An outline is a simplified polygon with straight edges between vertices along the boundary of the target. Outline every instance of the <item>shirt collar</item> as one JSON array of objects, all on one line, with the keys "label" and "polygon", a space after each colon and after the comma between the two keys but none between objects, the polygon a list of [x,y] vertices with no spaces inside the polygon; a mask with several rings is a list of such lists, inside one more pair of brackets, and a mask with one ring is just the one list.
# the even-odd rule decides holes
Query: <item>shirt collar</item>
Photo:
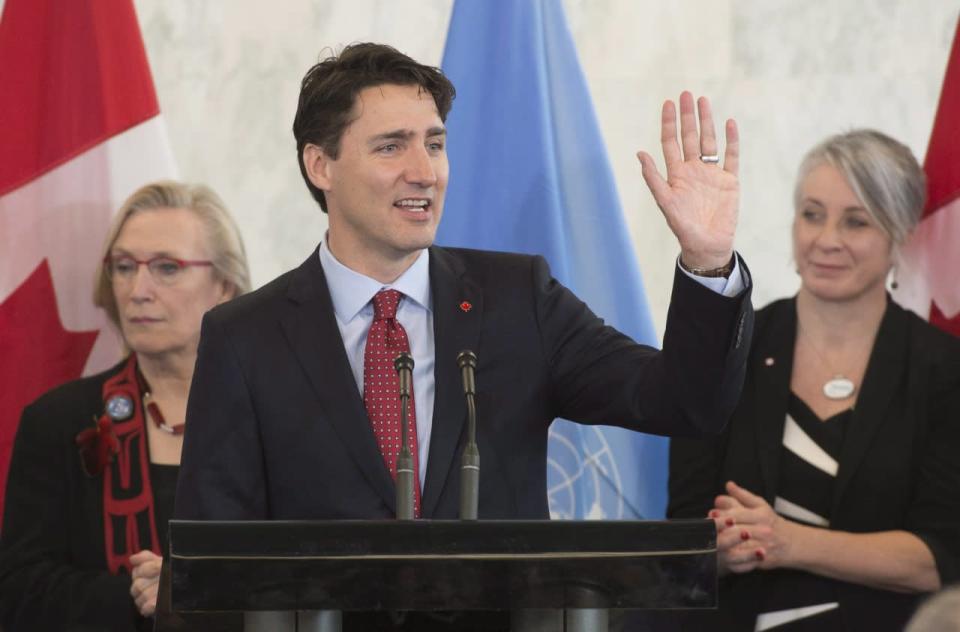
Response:
[{"label": "shirt collar", "polygon": [[334,310],[339,319],[345,323],[355,318],[381,289],[395,289],[427,311],[431,310],[432,302],[429,275],[429,251],[425,248],[413,263],[400,277],[390,284],[383,284],[372,278],[357,272],[340,263],[332,254],[324,240],[320,244],[319,253],[321,265],[326,278]]}]

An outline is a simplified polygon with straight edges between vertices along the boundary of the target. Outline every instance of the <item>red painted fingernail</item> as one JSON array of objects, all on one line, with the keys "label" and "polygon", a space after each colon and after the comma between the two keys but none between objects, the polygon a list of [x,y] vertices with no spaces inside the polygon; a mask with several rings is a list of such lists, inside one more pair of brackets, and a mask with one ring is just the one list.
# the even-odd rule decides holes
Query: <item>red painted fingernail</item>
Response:
[{"label": "red painted fingernail", "polygon": [[716,510],[711,510],[708,515],[711,518],[716,518],[719,516],[719,512]]},{"label": "red painted fingernail", "polygon": [[764,561],[765,557],[765,556],[762,550],[756,550],[755,553],[756,558],[760,561]]},{"label": "red painted fingernail", "polygon": [[744,530],[740,532],[740,536],[741,540],[748,540],[750,537],[749,533],[745,530]]},{"label": "red painted fingernail", "polygon": [[734,525],[734,520],[731,518],[727,518],[725,521],[726,526],[731,527]]}]

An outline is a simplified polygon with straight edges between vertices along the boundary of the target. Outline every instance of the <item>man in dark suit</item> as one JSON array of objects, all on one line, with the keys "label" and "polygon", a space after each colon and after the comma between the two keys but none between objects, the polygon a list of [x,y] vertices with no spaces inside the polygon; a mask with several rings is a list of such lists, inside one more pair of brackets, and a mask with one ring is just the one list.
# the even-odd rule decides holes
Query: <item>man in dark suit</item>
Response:
[{"label": "man in dark suit", "polygon": [[329,218],[329,231],[305,263],[256,291],[206,314],[189,405],[175,516],[184,519],[369,519],[396,515],[394,484],[397,379],[383,372],[383,357],[406,349],[414,356],[412,433],[418,515],[427,518],[456,518],[466,414],[456,357],[463,348],[476,351],[480,450],[484,463],[479,500],[479,518],[548,518],[545,483],[548,426],[556,416],[586,423],[618,425],[663,435],[695,435],[719,432],[739,398],[752,322],[748,274],[732,249],[738,202],[736,126],[727,122],[724,164],[720,165],[708,101],[699,101],[699,134],[692,95],[680,96],[681,150],[673,102],[663,106],[663,144],[668,179],[662,179],[649,155],[640,153],[643,175],[682,246],[662,352],[638,344],[606,325],[551,275],[543,258],[432,246],[448,177],[444,124],[455,91],[438,69],[426,67],[386,46],[359,43],[313,67],[304,78],[294,128],[303,178]]}]

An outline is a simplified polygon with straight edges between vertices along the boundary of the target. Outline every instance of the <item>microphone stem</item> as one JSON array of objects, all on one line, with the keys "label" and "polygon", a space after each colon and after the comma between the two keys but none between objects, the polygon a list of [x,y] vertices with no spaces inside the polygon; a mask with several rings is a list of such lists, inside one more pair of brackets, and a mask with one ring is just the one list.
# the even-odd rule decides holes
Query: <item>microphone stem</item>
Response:
[{"label": "microphone stem", "polygon": [[468,443],[476,444],[476,410],[475,397],[473,393],[468,393],[466,396],[468,415]]},{"label": "microphone stem", "polygon": [[480,463],[478,447],[476,441],[476,410],[474,394],[467,391],[466,396],[468,416],[468,429],[467,440],[461,460],[460,519],[465,520],[476,520],[478,516],[479,486],[479,467]]},{"label": "microphone stem", "polygon": [[397,519],[404,520],[411,520],[415,519],[414,504],[414,471],[413,460],[409,445],[407,434],[409,399],[409,394],[401,394],[401,449],[397,461],[396,495]]}]

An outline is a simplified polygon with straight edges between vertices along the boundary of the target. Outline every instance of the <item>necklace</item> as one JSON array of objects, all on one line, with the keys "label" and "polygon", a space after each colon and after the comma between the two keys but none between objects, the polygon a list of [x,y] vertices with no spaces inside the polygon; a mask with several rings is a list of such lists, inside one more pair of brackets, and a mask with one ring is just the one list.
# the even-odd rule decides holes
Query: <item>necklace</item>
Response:
[{"label": "necklace", "polygon": [[142,402],[145,409],[157,428],[171,435],[183,435],[185,428],[185,424],[181,423],[173,426],[167,424],[158,405],[154,400],[145,379],[138,369],[137,375],[142,395]]},{"label": "necklace", "polygon": [[832,366],[821,352],[812,342],[798,323],[798,328],[803,338],[809,346],[833,375],[833,377],[825,382],[822,387],[822,392],[828,399],[837,401],[847,399],[853,396],[856,391],[856,386],[853,380],[834,370]]},{"label": "necklace", "polygon": [[838,374],[823,384],[822,390],[825,396],[832,400],[842,400],[850,397],[856,392],[856,387],[853,381],[841,374]]},{"label": "necklace", "polygon": [[182,435],[185,429],[185,424],[181,423],[173,426],[167,424],[157,404],[153,399],[150,391],[144,391],[142,398],[143,404],[157,428],[172,435]]}]

